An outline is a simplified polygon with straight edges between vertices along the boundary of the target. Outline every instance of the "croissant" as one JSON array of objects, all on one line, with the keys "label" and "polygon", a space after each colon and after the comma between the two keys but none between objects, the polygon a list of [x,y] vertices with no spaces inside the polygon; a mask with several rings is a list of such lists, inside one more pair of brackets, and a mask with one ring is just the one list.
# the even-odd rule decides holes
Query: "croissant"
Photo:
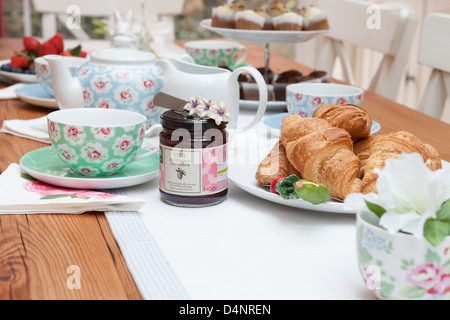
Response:
[{"label": "croissant", "polygon": [[283,144],[279,140],[272,148],[270,152],[262,161],[259,165],[257,171],[255,175],[256,180],[261,184],[266,185],[270,185],[275,178],[282,177],[286,177],[290,175],[294,174],[300,177],[300,173],[294,168],[288,160],[286,154],[286,150]]},{"label": "croissant", "polygon": [[303,118],[297,114],[290,114],[283,119],[281,130],[281,139],[286,149],[286,154],[288,159],[291,163],[300,173],[303,178],[314,182],[323,184],[329,188],[333,197],[343,199],[349,194],[355,192],[359,192],[361,187],[361,180],[357,178],[360,168],[360,160],[353,152],[352,138],[348,132],[341,128],[335,128],[330,125],[324,124],[323,119],[317,118]]},{"label": "croissant", "polygon": [[352,139],[357,139],[367,137],[369,136],[371,132],[372,120],[368,113],[363,108],[350,104],[345,104],[341,106],[330,104],[319,107],[315,111],[312,117],[317,118],[325,119],[334,127],[343,128],[351,135]]},{"label": "croissant", "polygon": [[361,191],[363,193],[376,192],[376,185],[377,175],[374,171],[375,168],[383,168],[386,160],[389,158],[396,158],[402,153],[418,153],[422,155],[424,161],[432,171],[442,168],[441,157],[435,148],[428,144],[424,143],[414,135],[406,131],[399,131],[388,134],[371,142],[369,151],[370,155],[366,162],[364,169],[364,175],[362,180]]}]

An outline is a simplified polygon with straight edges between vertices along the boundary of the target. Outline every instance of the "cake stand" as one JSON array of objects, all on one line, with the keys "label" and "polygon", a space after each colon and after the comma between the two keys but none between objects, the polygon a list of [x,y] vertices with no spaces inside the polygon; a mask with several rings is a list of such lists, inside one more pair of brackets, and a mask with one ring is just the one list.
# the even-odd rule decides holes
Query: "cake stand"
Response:
[{"label": "cake stand", "polygon": [[[267,30],[255,30],[235,29],[215,27],[211,26],[211,19],[205,19],[200,22],[200,26],[208,30],[219,34],[226,38],[233,40],[240,41],[258,43],[265,43],[265,59],[264,64],[265,72],[264,77],[267,83],[269,69],[270,53],[270,43],[298,43],[305,42],[316,36],[328,33],[332,29],[324,30],[301,31]],[[279,101],[268,101],[271,102],[276,102],[277,108],[281,105]]]}]

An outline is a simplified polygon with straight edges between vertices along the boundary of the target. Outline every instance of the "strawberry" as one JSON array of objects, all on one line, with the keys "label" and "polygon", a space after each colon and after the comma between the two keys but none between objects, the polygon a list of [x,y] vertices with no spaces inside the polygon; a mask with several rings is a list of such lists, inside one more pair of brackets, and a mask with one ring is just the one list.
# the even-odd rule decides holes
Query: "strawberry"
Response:
[{"label": "strawberry", "polygon": [[29,66],[29,58],[26,56],[16,53],[11,57],[10,67],[12,68],[23,69],[27,69]]},{"label": "strawberry", "polygon": [[87,57],[87,52],[85,51],[81,51],[79,55],[77,56],[83,58]]},{"label": "strawberry", "polygon": [[59,54],[64,51],[64,41],[62,36],[60,33],[56,33],[52,38],[47,41],[50,42],[57,51],[57,54]]},{"label": "strawberry", "polygon": [[48,41],[45,41],[41,46],[38,52],[38,57],[39,57],[52,54],[58,54],[58,52],[56,48]]},{"label": "strawberry", "polygon": [[64,52],[60,53],[61,56],[65,56],[72,57],[73,55],[69,52]]},{"label": "strawberry", "polygon": [[38,51],[41,45],[40,41],[33,37],[28,36],[24,36],[26,37],[23,37],[23,43],[24,47],[27,52]]}]

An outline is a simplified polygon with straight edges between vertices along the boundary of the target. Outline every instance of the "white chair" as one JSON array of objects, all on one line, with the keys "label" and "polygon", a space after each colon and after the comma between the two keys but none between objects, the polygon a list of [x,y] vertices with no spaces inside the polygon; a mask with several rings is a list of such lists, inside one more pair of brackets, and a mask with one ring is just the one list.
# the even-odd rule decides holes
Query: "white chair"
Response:
[{"label": "white chair", "polygon": [[329,20],[333,30],[322,38],[319,42],[319,49],[321,53],[315,66],[331,73],[339,57],[341,63],[344,78],[343,80],[351,84],[356,85],[352,68],[345,46],[345,42],[358,47],[366,48],[383,54],[382,60],[367,89],[392,100],[396,99],[408,59],[409,52],[417,25],[417,20],[412,17],[409,9],[396,6],[380,5],[365,1],[345,0],[315,0],[316,6],[328,12]]},{"label": "white chair", "polygon": [[422,98],[417,109],[426,114],[434,117],[440,119],[444,109],[447,98],[450,94],[450,36],[449,32],[450,28],[450,14],[434,13],[427,16],[423,23],[419,48],[418,63],[432,68],[431,75]]},{"label": "white chair", "polygon": [[[172,28],[170,37],[174,39],[174,16],[182,13],[184,6],[184,0],[172,0],[168,1],[152,0],[60,0],[56,1],[52,0],[31,0],[33,12],[42,13],[42,38],[46,39],[55,34],[58,20],[65,26],[69,26],[69,31],[78,39],[85,40],[90,38],[83,29],[70,27],[72,19],[77,17],[77,15],[87,17],[102,17],[109,18],[116,11],[124,14],[131,11],[136,14],[142,14],[142,3],[145,2],[145,14],[148,19],[156,19],[165,20]],[[25,33],[29,32],[29,18],[24,17]],[[24,8],[29,8],[28,0],[23,0],[24,4]],[[29,9],[26,12],[32,11]]]}]

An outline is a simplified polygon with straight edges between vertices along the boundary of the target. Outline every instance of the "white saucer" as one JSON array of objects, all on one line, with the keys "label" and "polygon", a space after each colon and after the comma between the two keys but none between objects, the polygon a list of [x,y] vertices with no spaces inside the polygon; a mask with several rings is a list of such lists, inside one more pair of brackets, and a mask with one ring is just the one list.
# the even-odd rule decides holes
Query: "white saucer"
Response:
[{"label": "white saucer", "polygon": [[19,99],[30,104],[43,107],[54,109],[59,109],[58,105],[55,99],[46,93],[42,88],[40,84],[37,83],[33,84],[28,84],[16,89],[16,93]]},{"label": "white saucer", "polygon": [[37,180],[50,184],[63,187],[81,189],[103,189],[120,188],[132,186],[144,183],[156,178],[159,176],[159,152],[147,157],[133,162],[119,172],[111,176],[93,177],[80,176],[67,166],[57,155],[52,147],[45,147],[30,152],[24,155],[20,160],[20,164],[24,171]]},{"label": "white saucer", "polygon": [[[272,129],[280,130],[283,118],[291,113],[287,112],[283,112],[285,113],[279,113],[266,117],[263,121],[266,126]],[[381,125],[377,122],[373,120],[372,121],[371,134],[373,134],[377,132],[381,129]]]}]

